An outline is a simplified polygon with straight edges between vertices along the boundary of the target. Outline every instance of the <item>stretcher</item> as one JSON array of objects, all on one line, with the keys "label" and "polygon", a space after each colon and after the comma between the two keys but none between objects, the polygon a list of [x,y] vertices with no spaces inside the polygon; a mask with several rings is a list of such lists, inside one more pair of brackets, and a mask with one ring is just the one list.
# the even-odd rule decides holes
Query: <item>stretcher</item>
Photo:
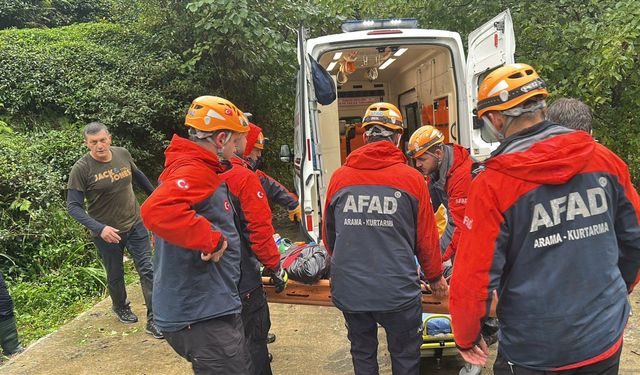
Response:
[{"label": "stretcher", "polygon": [[[311,285],[301,283],[291,280],[288,281],[286,289],[281,293],[276,293],[273,285],[267,277],[263,277],[262,281],[266,291],[268,301],[274,303],[280,303],[323,306],[333,306],[330,291],[330,280],[322,279]],[[424,311],[429,313],[448,314],[448,299],[436,298],[424,285],[422,288],[422,303]]]},{"label": "stretcher", "polygon": [[[432,336],[428,334],[427,326],[429,319],[443,318],[450,319],[448,305],[448,298],[439,298],[433,295],[427,286],[422,285],[422,306],[426,316],[423,320],[423,343],[421,346],[421,352],[422,356],[441,358],[443,356],[456,355],[455,345],[453,333],[445,335],[440,335]],[[267,296],[267,300],[272,303],[279,303],[309,305],[320,306],[334,306],[332,302],[330,291],[330,280],[323,279],[311,285],[289,280],[286,289],[281,293],[276,293],[274,286],[268,277],[263,277],[262,280]],[[495,316],[496,300],[491,309],[491,316]]]},{"label": "stretcher", "polygon": [[438,319],[445,319],[449,321],[449,326],[451,327],[451,319],[449,314],[434,314],[424,313],[423,316],[423,335],[422,333],[423,342],[421,346],[421,357],[434,357],[438,359],[442,358],[444,356],[457,355],[457,352],[454,339],[453,330],[451,329],[451,333],[439,334],[433,335],[429,334],[428,324],[431,320]]}]

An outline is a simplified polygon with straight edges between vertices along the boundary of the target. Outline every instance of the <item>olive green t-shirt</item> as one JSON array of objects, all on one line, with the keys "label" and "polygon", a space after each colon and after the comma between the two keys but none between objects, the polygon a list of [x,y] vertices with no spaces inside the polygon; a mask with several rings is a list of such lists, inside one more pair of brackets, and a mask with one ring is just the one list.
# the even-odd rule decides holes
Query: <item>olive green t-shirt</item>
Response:
[{"label": "olive green t-shirt", "polygon": [[135,197],[132,184],[132,176],[134,171],[138,169],[128,151],[121,147],[111,147],[112,157],[111,161],[103,162],[96,160],[88,153],[75,163],[70,173],[67,188],[83,192],[88,205],[87,212],[92,218],[101,223],[110,226],[123,232],[129,231],[140,219],[140,207]]}]

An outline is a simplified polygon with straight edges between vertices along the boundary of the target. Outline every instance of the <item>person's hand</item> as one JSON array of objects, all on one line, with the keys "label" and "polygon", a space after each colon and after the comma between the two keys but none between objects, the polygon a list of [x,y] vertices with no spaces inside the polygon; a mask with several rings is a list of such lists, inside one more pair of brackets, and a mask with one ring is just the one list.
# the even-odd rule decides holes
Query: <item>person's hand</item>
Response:
[{"label": "person's hand", "polygon": [[267,270],[267,274],[270,275],[271,281],[274,285],[276,293],[281,293],[286,287],[288,280],[288,274],[279,264],[277,270]]},{"label": "person's hand", "polygon": [[208,254],[202,253],[201,254],[201,260],[205,261],[212,261],[217,263],[221,258],[223,254],[227,247],[227,240],[225,239],[220,250]]},{"label": "person's hand", "polygon": [[109,226],[105,226],[102,231],[101,230],[100,236],[105,242],[110,243],[119,243],[121,239],[121,238],[118,234],[119,230]]},{"label": "person's hand", "polygon": [[288,216],[290,221],[295,222],[300,222],[302,218],[301,209],[301,205],[300,207],[299,203],[297,207],[293,209],[288,211]]},{"label": "person's hand", "polygon": [[435,297],[444,298],[448,296],[448,293],[449,287],[445,278],[441,276],[439,280],[433,283],[430,283],[430,287]]},{"label": "person's hand", "polygon": [[472,364],[481,366],[485,366],[489,353],[488,347],[484,339],[480,338],[480,341],[478,345],[475,345],[470,349],[465,350],[459,349],[458,350],[465,361]]}]

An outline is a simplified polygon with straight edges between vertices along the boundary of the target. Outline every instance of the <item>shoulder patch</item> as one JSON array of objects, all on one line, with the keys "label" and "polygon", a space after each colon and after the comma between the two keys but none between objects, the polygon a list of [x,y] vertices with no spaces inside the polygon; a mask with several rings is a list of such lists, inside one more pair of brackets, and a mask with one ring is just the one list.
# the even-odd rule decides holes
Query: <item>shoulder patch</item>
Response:
[{"label": "shoulder patch", "polygon": [[181,189],[186,190],[190,189],[189,188],[189,185],[187,181],[184,179],[178,179],[176,182],[176,186]]}]

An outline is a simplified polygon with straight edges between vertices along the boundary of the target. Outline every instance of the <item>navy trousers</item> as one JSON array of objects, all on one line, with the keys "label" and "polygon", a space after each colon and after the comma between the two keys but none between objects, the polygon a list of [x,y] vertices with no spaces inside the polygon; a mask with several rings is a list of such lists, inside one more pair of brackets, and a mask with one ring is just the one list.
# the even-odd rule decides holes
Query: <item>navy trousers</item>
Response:
[{"label": "navy trousers", "polygon": [[241,294],[242,304],[242,311],[241,315],[243,323],[245,338],[251,358],[254,370],[253,375],[271,375],[272,372],[268,355],[267,340],[268,333],[271,326],[269,310],[264,290],[262,285],[257,288],[247,293]]},{"label": "navy trousers", "polygon": [[499,350],[494,364],[493,369],[495,375],[616,375],[618,374],[622,345],[621,345],[618,351],[610,357],[602,361],[589,365],[573,369],[555,372],[551,371],[544,371],[534,370],[514,365],[510,365],[509,362],[502,357]]},{"label": "navy trousers", "polygon": [[359,313],[343,312],[347,326],[349,339],[351,343],[351,352],[355,375],[377,375],[379,371],[377,360],[378,339],[377,334],[377,325],[380,324],[386,331],[388,349],[390,353],[392,365],[392,374],[397,375],[419,375],[420,369],[420,347],[422,343],[422,311],[421,300],[417,299],[406,308],[398,311],[367,312]]}]

